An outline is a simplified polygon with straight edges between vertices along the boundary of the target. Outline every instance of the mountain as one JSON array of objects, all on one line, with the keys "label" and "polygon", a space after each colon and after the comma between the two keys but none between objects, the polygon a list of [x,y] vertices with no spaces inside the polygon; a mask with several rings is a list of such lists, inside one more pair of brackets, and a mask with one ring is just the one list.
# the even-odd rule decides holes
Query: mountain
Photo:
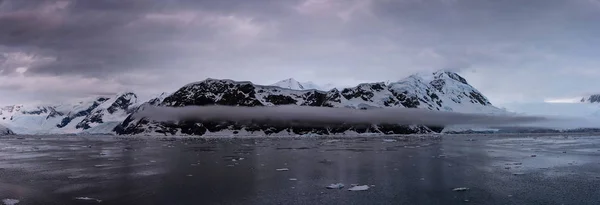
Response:
[{"label": "mountain", "polygon": [[288,89],[297,90],[309,90],[313,89],[318,90],[329,90],[334,88],[335,86],[332,84],[318,85],[315,83],[311,81],[301,83],[296,80],[292,78],[287,78],[289,79],[282,80],[278,82],[271,85],[271,86],[275,86]]},{"label": "mountain", "polygon": [[[208,79],[186,85],[162,100],[157,106],[178,107],[196,105],[265,106],[288,105],[334,107],[342,107],[358,109],[366,109],[390,107],[400,107],[473,113],[497,114],[507,112],[493,106],[486,97],[469,84],[465,79],[456,73],[444,71],[427,74],[412,75],[405,79],[395,82],[364,83],[353,87],[339,90],[334,88],[328,91],[297,89],[289,88],[305,88],[295,81],[291,80],[285,81],[289,87],[257,85],[247,81],[240,81],[213,79]],[[402,134],[440,132],[443,128],[420,125],[403,126],[386,124],[365,126],[346,126],[331,128],[319,128],[298,126],[286,127],[280,127],[267,124],[247,124],[243,125],[231,122],[156,122],[143,118],[137,119],[131,114],[122,124],[114,129],[119,134],[157,134],[171,135],[184,134],[195,135],[218,134],[242,134],[246,133],[261,134],[334,134],[372,133],[387,134]]]},{"label": "mountain", "polygon": [[83,132],[92,133],[112,133],[115,126],[119,124],[130,114],[137,108],[137,96],[133,93],[127,92],[115,95],[114,97],[98,97],[81,101],[74,103],[68,103],[57,105],[50,105],[30,106],[16,105],[3,107],[0,113],[0,122],[18,134],[56,134],[79,133]]},{"label": "mountain", "polygon": [[593,94],[595,95],[591,95],[587,97],[583,97],[580,101],[580,102],[584,103],[588,102],[586,103],[600,103],[600,94]]}]

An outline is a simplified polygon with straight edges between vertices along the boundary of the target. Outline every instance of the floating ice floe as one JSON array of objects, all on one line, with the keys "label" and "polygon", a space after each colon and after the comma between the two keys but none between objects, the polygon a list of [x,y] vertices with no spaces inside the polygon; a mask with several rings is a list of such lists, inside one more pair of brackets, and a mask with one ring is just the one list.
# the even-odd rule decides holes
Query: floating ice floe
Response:
[{"label": "floating ice floe", "polygon": [[293,181],[297,181],[297,178],[291,178],[288,180]]},{"label": "floating ice floe", "polygon": [[77,197],[74,199],[78,200],[93,201],[97,201],[95,202],[99,203],[103,201],[98,199],[87,197]]},{"label": "floating ice floe", "polygon": [[458,188],[454,188],[453,191],[461,192],[462,191],[466,191],[470,189],[466,187],[460,187]]},{"label": "floating ice floe", "polygon": [[370,187],[367,185],[356,185],[358,186],[354,186],[348,189],[348,191],[365,191],[369,189]]},{"label": "floating ice floe", "polygon": [[397,140],[393,139],[383,139],[383,142],[397,142]]},{"label": "floating ice floe", "polygon": [[325,188],[329,189],[340,189],[344,187],[344,184],[340,183],[335,183],[337,184],[331,184]]},{"label": "floating ice floe", "polygon": [[4,205],[15,205],[19,203],[21,201],[14,199],[3,199],[2,202]]},{"label": "floating ice floe", "polygon": [[289,169],[287,168],[279,168],[281,169],[276,169],[276,171],[289,171]]}]

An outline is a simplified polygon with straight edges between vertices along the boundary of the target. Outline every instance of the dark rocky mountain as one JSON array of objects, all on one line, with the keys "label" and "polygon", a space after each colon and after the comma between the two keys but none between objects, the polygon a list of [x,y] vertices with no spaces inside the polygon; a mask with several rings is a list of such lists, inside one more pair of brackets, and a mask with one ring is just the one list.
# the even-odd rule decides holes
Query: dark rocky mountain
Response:
[{"label": "dark rocky mountain", "polygon": [[[465,112],[488,113],[503,113],[504,111],[493,106],[484,95],[468,84],[464,78],[454,72],[441,71],[428,75],[413,75],[403,80],[390,83],[366,83],[350,88],[340,90],[334,89],[328,91],[310,90],[295,90],[272,86],[255,85],[251,82],[213,79],[209,79],[184,86],[160,102],[156,106],[178,107],[194,105],[264,106],[287,105],[332,107],[343,107],[357,109],[366,109],[392,107],[400,107]],[[180,134],[197,135],[204,135],[220,133],[242,134],[246,133],[259,134],[330,134],[353,133],[406,134],[439,132],[444,128],[421,125],[413,125],[409,126],[388,124],[384,125],[342,125],[334,127],[324,128],[296,125],[292,126],[275,126],[271,124],[241,124],[230,122],[156,122],[145,118],[135,119],[134,115],[130,115],[114,130],[119,134],[153,134],[176,135]]]},{"label": "dark rocky mountain", "polygon": [[14,135],[15,133],[11,130],[8,128],[1,125],[0,126],[0,136],[7,135]]},{"label": "dark rocky mountain", "polygon": [[582,98],[580,101],[580,102],[595,103],[600,103],[600,94],[593,94],[595,95],[591,95],[587,97]]}]

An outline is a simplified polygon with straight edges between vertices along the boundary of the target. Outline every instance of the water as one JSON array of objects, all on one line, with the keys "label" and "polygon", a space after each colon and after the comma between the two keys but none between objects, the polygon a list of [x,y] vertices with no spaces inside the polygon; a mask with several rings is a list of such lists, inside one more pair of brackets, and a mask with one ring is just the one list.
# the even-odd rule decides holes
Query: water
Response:
[{"label": "water", "polygon": [[[466,204],[598,204],[600,192],[596,187],[600,180],[600,137],[583,135],[461,135],[406,137],[280,138],[220,139],[185,138],[118,138],[111,136],[14,136],[0,138],[0,200],[9,199],[19,200],[19,204]],[[347,191],[352,184],[368,185],[370,189],[363,191]],[[345,188],[333,190],[324,188],[333,183],[343,183]],[[470,188],[465,191],[452,191],[462,187]]]}]

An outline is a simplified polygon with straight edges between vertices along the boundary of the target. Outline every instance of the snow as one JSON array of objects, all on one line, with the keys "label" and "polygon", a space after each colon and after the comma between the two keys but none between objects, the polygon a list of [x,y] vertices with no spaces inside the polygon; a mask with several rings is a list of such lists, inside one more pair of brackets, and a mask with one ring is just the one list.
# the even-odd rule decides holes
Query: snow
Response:
[{"label": "snow", "polygon": [[[297,105],[302,105],[306,101],[304,96],[310,94],[308,90],[313,89],[317,92],[330,96],[339,95],[340,102],[329,102],[335,107],[365,108],[369,109],[389,107],[404,107],[399,101],[397,96],[405,94],[407,98],[418,99],[418,108],[436,110],[471,113],[498,114],[498,115],[511,114],[505,110],[495,107],[488,103],[482,103],[474,100],[470,93],[480,93],[476,89],[466,83],[452,73],[441,71],[441,72],[416,74],[395,82],[387,83],[364,83],[344,91],[345,97],[340,90],[334,89],[325,92],[323,88],[331,85],[320,86],[312,82],[299,82],[292,78],[280,81],[270,86],[256,85],[246,81],[220,80],[210,78],[200,82],[191,83],[185,86],[195,86],[202,83],[206,85],[227,83],[236,84],[251,84],[255,86],[255,99],[267,106],[273,106],[265,99],[271,95],[280,95],[289,96],[295,100]],[[66,116],[72,116],[81,111],[87,110],[99,99],[93,98],[69,104],[51,105],[50,107],[64,114],[64,116],[49,117],[49,113],[33,114],[23,114],[22,110],[39,110],[39,107],[29,106],[13,106],[0,109],[0,123],[18,134],[78,133],[101,134],[112,134],[114,128],[122,122],[129,114],[132,109],[140,105],[136,96],[128,92],[124,92],[110,98],[92,110],[89,115],[78,117],[62,128],[57,127]],[[226,136],[264,135],[264,132],[248,132],[242,129],[235,135],[230,129],[217,132],[207,132],[205,136]],[[119,109],[110,114],[107,109],[113,105],[120,96],[130,101],[129,107],[125,110]],[[218,100],[222,98],[224,93],[214,92],[206,92],[206,96]],[[148,125],[140,125],[148,130],[142,134],[151,135],[165,135],[151,131]],[[92,127],[86,130],[76,127],[79,123]],[[161,101],[169,95],[163,92],[157,98]],[[286,130],[276,135],[295,135]],[[353,130],[341,134],[352,135],[358,135]],[[92,123],[93,119],[101,119],[102,123]],[[379,135],[371,133],[360,134],[364,136]],[[432,86],[434,81],[438,83],[444,86]],[[437,96],[439,100],[434,99],[430,96]],[[303,136],[315,136],[313,133]],[[454,129],[471,129],[463,127]],[[488,101],[483,97],[484,101]]]},{"label": "snow", "polygon": [[[64,103],[56,105],[29,105],[25,106],[21,105],[7,106],[3,107],[0,112],[0,123],[18,134],[29,134],[33,135],[44,134],[75,134],[83,132],[96,134],[100,133],[104,134],[108,133],[112,133],[112,129],[126,118],[128,114],[123,110],[118,110],[110,115],[107,110],[116,100],[122,94],[119,94],[103,102],[99,101],[100,97],[89,98],[72,103]],[[79,123],[85,120],[88,116],[101,114],[101,118],[104,123],[88,123],[93,128],[89,130],[84,130],[76,127]],[[98,107],[94,108],[87,117],[86,115],[73,118],[76,115],[91,108],[95,103],[99,103]],[[137,100],[134,95],[129,95],[123,96],[130,100],[131,104],[136,104]],[[57,127],[67,117],[72,118],[70,122],[63,127]],[[59,113],[53,113],[54,110]]]},{"label": "snow", "polygon": [[358,186],[354,186],[348,189],[348,191],[365,191],[369,189],[370,187],[367,185],[356,185]]},{"label": "snow", "polygon": [[456,192],[465,191],[469,190],[469,188],[464,187],[460,187],[458,188],[454,188],[453,191],[458,191]]},{"label": "snow", "polygon": [[97,201],[95,202],[99,203],[103,201],[98,199],[87,197],[77,197],[74,199],[78,200],[91,201]]},{"label": "snow", "polygon": [[273,84],[270,85],[288,89],[295,90],[310,90],[312,89],[324,91],[332,89],[336,87],[332,84],[329,84],[319,85],[311,81],[305,82],[299,82],[293,78],[289,78],[277,82]]},{"label": "snow", "polygon": [[335,183],[337,184],[331,184],[328,186],[325,187],[328,189],[340,189],[344,187],[344,184],[340,183]]},{"label": "snow", "polygon": [[19,203],[21,201],[14,199],[3,199],[2,201],[4,205],[15,205]]},{"label": "snow", "polygon": [[520,114],[537,115],[557,116],[570,117],[600,117],[600,104],[592,103],[557,103],[535,102],[529,103],[510,103],[502,104],[501,106],[506,108],[506,109]]}]

